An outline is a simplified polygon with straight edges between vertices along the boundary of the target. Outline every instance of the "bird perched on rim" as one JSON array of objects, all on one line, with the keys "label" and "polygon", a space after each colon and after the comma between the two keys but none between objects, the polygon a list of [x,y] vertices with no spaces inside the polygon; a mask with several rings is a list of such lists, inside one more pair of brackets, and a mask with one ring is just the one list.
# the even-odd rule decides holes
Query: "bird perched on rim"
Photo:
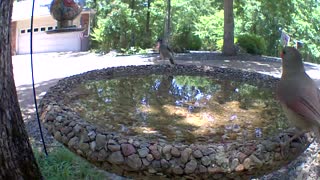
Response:
[{"label": "bird perched on rim", "polygon": [[169,45],[164,44],[163,40],[162,39],[158,39],[157,42],[157,49],[159,50],[160,56],[160,57],[162,60],[169,59],[169,60],[171,64],[175,64],[173,58],[173,54],[175,53],[171,50],[172,49],[167,46]]},{"label": "bird perched on rim", "polygon": [[282,74],[277,90],[277,96],[282,106],[282,108],[287,117],[293,124],[297,129],[303,132],[313,130],[318,140],[320,140],[320,91],[317,86],[315,82],[307,75],[305,71],[304,66],[301,55],[298,50],[292,47],[285,47],[282,51],[280,55],[282,59]]}]

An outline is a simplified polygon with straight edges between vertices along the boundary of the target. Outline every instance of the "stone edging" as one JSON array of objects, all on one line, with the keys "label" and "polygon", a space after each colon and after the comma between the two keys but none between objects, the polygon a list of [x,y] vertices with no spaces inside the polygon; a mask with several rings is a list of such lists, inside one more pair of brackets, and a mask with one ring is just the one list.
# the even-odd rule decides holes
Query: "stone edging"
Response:
[{"label": "stone edging", "polygon": [[100,167],[108,171],[114,172],[121,175],[140,178],[146,176],[157,176],[173,178],[212,179],[223,179],[247,178],[264,174],[277,169],[295,158],[302,153],[311,142],[306,136],[302,136],[298,142],[293,142],[287,150],[286,157],[281,155],[280,142],[284,139],[289,139],[284,133],[272,138],[241,143],[237,142],[232,143],[200,144],[195,143],[190,145],[180,144],[170,144],[160,141],[149,141],[143,138],[131,137],[124,137],[120,134],[113,132],[106,132],[100,128],[88,123],[77,114],[70,109],[64,100],[67,92],[71,91],[77,84],[85,82],[89,80],[110,79],[122,76],[132,76],[148,74],[197,75],[212,76],[224,79],[230,79],[256,85],[267,88],[274,88],[278,79],[274,77],[256,73],[226,68],[210,67],[209,66],[177,65],[173,67],[162,65],[155,66],[151,65],[137,66],[118,67],[92,71],[62,79],[55,86],[51,87],[41,101],[40,107],[41,111],[40,113],[41,119],[50,133],[60,142],[74,152]]}]

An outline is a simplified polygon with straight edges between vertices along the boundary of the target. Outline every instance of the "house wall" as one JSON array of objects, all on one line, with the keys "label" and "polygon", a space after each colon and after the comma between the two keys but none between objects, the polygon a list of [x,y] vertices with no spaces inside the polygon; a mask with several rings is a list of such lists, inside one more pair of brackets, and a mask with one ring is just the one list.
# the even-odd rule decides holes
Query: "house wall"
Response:
[{"label": "house wall", "polygon": [[[19,46],[20,48],[30,46],[26,43],[26,39],[30,31],[30,19],[25,20],[13,21],[11,27],[12,41],[11,39],[12,53],[13,55],[20,53]],[[77,17],[73,20],[73,24],[77,27],[81,27],[86,28],[84,32],[75,32],[75,36],[74,38],[78,37],[81,38],[79,42],[80,49],[79,50],[83,51],[87,51],[89,48],[89,44],[88,29],[90,26],[90,14],[86,13],[83,13]],[[53,16],[47,15],[49,16],[35,17],[33,23],[34,35],[34,39],[38,38],[36,37],[45,37],[45,31],[52,30],[56,29],[57,25],[57,24],[56,20],[51,17]],[[51,52],[56,50],[50,49],[49,44],[52,42],[48,42],[48,48],[49,48],[47,52]],[[57,39],[53,40],[50,40],[54,42],[57,40]],[[73,40],[71,40],[75,43],[77,41]],[[57,49],[61,50],[61,47],[57,48]],[[44,34],[42,35],[40,36],[40,34]],[[52,34],[51,37],[53,37]],[[68,44],[68,42],[65,43]],[[23,42],[18,42],[21,41]]]},{"label": "house wall", "polygon": [[[40,17],[34,18],[33,25],[34,28],[49,27],[53,27],[54,30],[57,25],[57,24],[56,20],[51,17],[53,16],[46,16],[44,17]],[[26,19],[28,20],[22,20],[18,21],[18,22],[17,26],[18,30],[23,29],[29,29],[30,27],[30,19]],[[73,20],[73,25],[77,25],[75,26],[78,27],[80,26],[80,16],[79,16]],[[48,30],[47,28],[46,30]]]},{"label": "house wall", "polygon": [[11,53],[12,55],[16,55],[17,39],[17,22],[12,22],[11,25],[10,29],[11,37]]}]

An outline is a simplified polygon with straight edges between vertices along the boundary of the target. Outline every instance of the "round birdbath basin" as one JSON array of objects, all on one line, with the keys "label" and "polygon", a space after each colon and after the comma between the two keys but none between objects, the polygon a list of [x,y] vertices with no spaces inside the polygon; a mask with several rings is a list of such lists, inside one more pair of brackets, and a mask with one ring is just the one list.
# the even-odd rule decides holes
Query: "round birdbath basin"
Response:
[{"label": "round birdbath basin", "polygon": [[257,73],[225,68],[202,66],[190,66],[177,65],[173,67],[164,65],[154,66],[139,66],[118,67],[92,71],[66,78],[60,81],[48,91],[41,101],[41,118],[49,132],[59,141],[71,150],[99,167],[128,177],[149,178],[153,176],[164,178],[219,179],[223,178],[228,179],[257,177],[275,170],[288,163],[294,159],[304,151],[311,141],[304,135],[294,140],[290,144],[284,145],[293,135],[290,126],[273,94],[278,78]]}]

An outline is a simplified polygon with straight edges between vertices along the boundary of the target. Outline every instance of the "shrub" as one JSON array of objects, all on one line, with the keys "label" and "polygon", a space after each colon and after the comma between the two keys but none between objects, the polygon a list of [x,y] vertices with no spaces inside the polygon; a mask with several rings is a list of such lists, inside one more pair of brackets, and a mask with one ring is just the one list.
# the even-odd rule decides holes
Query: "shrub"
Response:
[{"label": "shrub", "polygon": [[247,53],[260,55],[265,53],[266,51],[266,43],[262,37],[254,34],[245,34],[238,36],[237,41],[237,42],[241,48],[245,50]]},{"label": "shrub", "polygon": [[182,52],[186,50],[199,50],[201,47],[201,43],[202,45],[200,38],[196,35],[194,35],[191,31],[187,30],[182,30],[175,35],[173,36],[172,41],[172,45],[171,45],[175,52]]}]

